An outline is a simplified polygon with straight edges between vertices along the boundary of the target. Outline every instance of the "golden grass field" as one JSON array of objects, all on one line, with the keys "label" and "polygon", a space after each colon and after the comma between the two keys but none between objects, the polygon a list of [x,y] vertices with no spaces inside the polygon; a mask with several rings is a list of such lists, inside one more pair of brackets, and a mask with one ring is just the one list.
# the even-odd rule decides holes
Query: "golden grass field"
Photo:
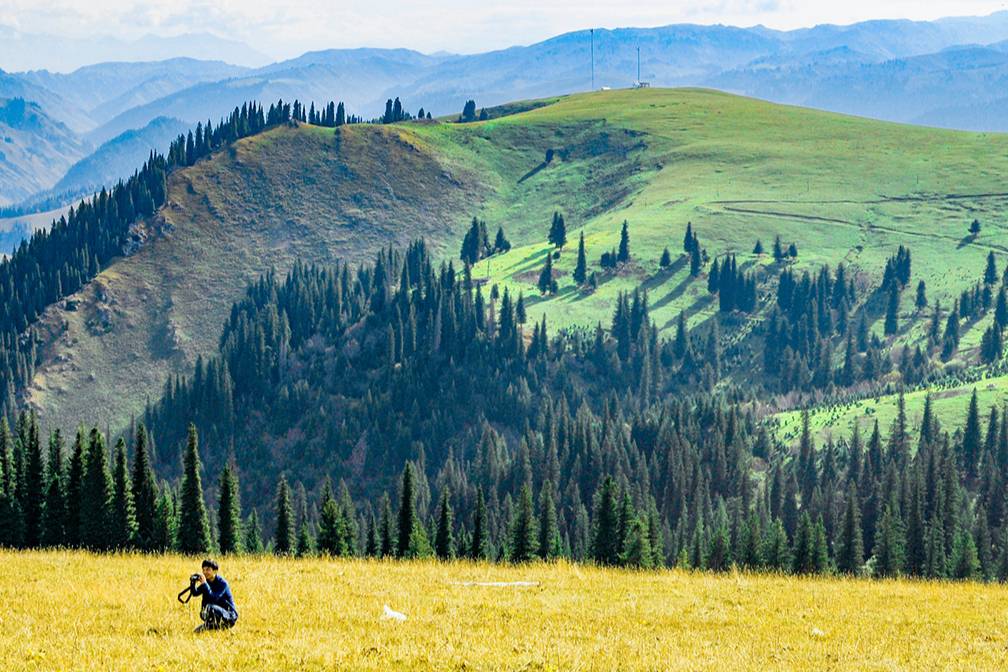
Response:
[{"label": "golden grass field", "polygon": [[[1005,669],[1008,664],[1008,589],[995,585],[797,578],[742,574],[710,575],[675,571],[638,573],[561,564],[511,567],[463,563],[296,560],[255,557],[223,558],[220,572],[230,581],[241,616],[234,630],[195,635],[199,605],[181,606],[174,597],[199,565],[197,558],[93,555],[77,552],[1,552],[0,557],[0,658],[3,670],[347,670],[886,670]],[[404,623],[380,618],[385,604],[409,617]],[[536,582],[534,586],[480,586],[479,582]]]}]

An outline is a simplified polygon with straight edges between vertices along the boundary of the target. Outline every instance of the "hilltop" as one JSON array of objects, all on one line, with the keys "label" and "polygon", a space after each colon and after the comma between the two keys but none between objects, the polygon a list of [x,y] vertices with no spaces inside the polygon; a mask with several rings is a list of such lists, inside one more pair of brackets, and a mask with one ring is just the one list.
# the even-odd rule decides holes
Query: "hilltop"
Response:
[{"label": "hilltop", "polygon": [[[879,281],[885,261],[903,243],[914,252],[913,280],[926,279],[929,298],[947,305],[982,275],[985,256],[993,250],[1003,266],[1006,248],[999,242],[1007,197],[998,177],[1008,165],[1008,137],[904,126],[784,106],[698,89],[604,91],[553,99],[525,111],[473,124],[414,122],[323,129],[306,125],[273,129],[171,176],[169,202],[145,228],[148,244],[112,265],[78,296],[49,309],[42,322],[47,344],[29,398],[48,418],[72,423],[100,408],[102,422],[121,423],[157,395],[167,374],[187,371],[197,355],[210,352],[229,308],[247,282],[272,266],[282,271],[296,259],[360,261],[381,247],[423,236],[445,259],[457,257],[459,243],[472,216],[486,220],[492,231],[502,225],[513,245],[512,251],[478,264],[473,274],[527,294],[531,320],[548,311],[551,327],[607,324],[618,292],[642,286],[648,290],[653,320],[668,335],[680,310],[697,326],[717,313],[716,301],[707,294],[704,278],[691,279],[680,253],[686,224],[690,221],[711,256],[735,252],[748,268],[768,267],[772,260],[749,254],[758,238],[768,247],[776,235],[799,247],[796,271],[844,261],[866,286]],[[590,294],[577,290],[570,279],[579,232],[584,231],[590,266],[595,270],[601,253],[617,245],[621,221],[628,220],[634,262]],[[559,293],[537,301],[534,286],[547,249],[546,234],[555,209],[567,218],[568,245],[556,263]],[[925,315],[915,314],[912,291],[904,292],[901,318],[906,325],[894,342],[918,343]],[[965,330],[963,352],[972,359],[986,321]],[[723,324],[744,334],[759,324],[760,314]],[[658,258],[666,245],[679,261],[660,271]],[[983,233],[971,240],[966,229],[973,218],[983,221]]]}]

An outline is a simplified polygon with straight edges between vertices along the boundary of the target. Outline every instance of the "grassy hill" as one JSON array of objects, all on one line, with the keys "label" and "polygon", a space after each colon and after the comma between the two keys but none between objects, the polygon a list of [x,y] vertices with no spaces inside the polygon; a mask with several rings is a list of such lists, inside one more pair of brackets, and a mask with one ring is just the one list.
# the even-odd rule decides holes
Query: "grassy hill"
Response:
[{"label": "grassy hill", "polygon": [[[199,604],[179,605],[174,596],[198,566],[198,558],[125,555],[108,557],[66,552],[4,552],[0,595],[7,595],[7,636],[0,640],[0,655],[25,670],[79,667],[108,670],[157,669],[198,670],[388,669],[769,670],[996,669],[1002,665],[1006,589],[1000,585],[798,578],[753,574],[704,575],[678,571],[636,572],[580,567],[564,563],[500,566],[466,563],[294,560],[269,557],[226,557],[220,567],[232,588],[240,615],[234,630],[193,635]],[[381,619],[385,605],[407,616],[405,621]]]},{"label": "grassy hill", "polygon": [[[1008,400],[1008,376],[1000,375],[966,383],[951,383],[926,389],[907,392],[904,396],[905,409],[913,436],[919,433],[926,397],[931,394],[933,412],[944,428],[952,431],[964,425],[973,391],[976,391],[982,421],[985,427],[991,407],[997,407],[1000,414]],[[811,409],[809,415],[811,432],[820,444],[831,437],[835,439],[849,438],[856,425],[866,441],[877,419],[883,438],[887,435],[898,414],[898,393],[862,399],[845,404],[830,405]],[[786,444],[797,444],[800,439],[802,426],[800,409],[776,414],[770,422],[778,439]]]},{"label": "grassy hill", "polygon": [[[914,254],[913,280],[926,279],[929,297],[948,306],[961,290],[979,280],[987,252],[994,251],[1003,267],[1008,249],[1004,242],[1008,196],[1001,179],[1008,166],[1008,136],[966,133],[905,126],[775,105],[706,90],[614,90],[565,97],[534,109],[473,124],[421,123],[324,129],[307,126],[274,129],[172,176],[169,203],[144,229],[150,241],[137,252],[112,264],[79,296],[48,311],[42,322],[47,344],[29,398],[47,416],[65,424],[92,417],[118,425],[158,392],[167,374],[186,370],[198,354],[210,352],[224,316],[246,282],[271,266],[283,270],[297,257],[319,262],[341,257],[359,260],[381,246],[424,236],[447,258],[457,258],[459,242],[472,215],[486,220],[492,234],[502,224],[515,248],[478,266],[473,275],[531,294],[547,251],[546,235],[553,210],[566,214],[569,244],[555,265],[560,288],[557,297],[529,300],[530,320],[548,311],[551,327],[608,323],[616,293],[642,285],[648,290],[653,318],[666,330],[683,310],[695,325],[717,313],[702,277],[692,281],[679,251],[689,221],[712,256],[734,251],[745,268],[770,264],[750,254],[757,237],[768,249],[775,235],[799,245],[798,267],[812,269],[842,261],[858,272],[860,284],[878,283],[885,260],[899,244],[909,244]],[[629,220],[633,263],[589,294],[576,289],[571,278],[579,232],[584,230],[590,267],[597,270],[599,254],[616,246],[622,220]],[[914,315],[912,291],[904,293],[898,344],[918,341],[929,315]],[[726,319],[729,338],[741,338],[762,316]],[[964,333],[963,352],[971,359],[986,323],[983,319]],[[670,269],[659,272],[658,258],[666,245],[677,259]],[[967,238],[967,226],[976,217],[984,228],[977,240]]]}]

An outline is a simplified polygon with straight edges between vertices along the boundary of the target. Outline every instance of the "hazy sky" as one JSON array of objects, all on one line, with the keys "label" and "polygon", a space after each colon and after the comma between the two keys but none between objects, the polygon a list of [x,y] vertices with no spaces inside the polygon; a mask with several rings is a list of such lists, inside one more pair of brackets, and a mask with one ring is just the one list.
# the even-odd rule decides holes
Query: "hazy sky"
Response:
[{"label": "hazy sky", "polygon": [[559,33],[591,27],[656,26],[679,22],[714,23],[747,26],[757,24],[786,29],[824,23],[848,23],[877,18],[935,19],[944,16],[982,15],[1008,8],[1007,0],[860,0],[803,2],[798,0],[653,0],[616,1],[572,0],[511,0],[507,3],[482,0],[370,0],[268,0],[0,0],[0,23],[25,32],[77,36],[100,34],[132,39],[147,33],[163,35],[206,31],[246,42],[273,57],[288,57],[317,47],[400,46],[431,52],[441,50],[468,53],[530,43]]}]

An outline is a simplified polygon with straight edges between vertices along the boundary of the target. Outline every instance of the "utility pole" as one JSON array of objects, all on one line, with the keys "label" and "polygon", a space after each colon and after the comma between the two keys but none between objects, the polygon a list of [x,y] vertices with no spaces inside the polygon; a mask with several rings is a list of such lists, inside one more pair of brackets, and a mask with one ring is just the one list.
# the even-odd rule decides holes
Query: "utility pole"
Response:
[{"label": "utility pole", "polygon": [[594,58],[594,28],[590,29],[591,43],[591,90],[594,91],[595,89]]}]

